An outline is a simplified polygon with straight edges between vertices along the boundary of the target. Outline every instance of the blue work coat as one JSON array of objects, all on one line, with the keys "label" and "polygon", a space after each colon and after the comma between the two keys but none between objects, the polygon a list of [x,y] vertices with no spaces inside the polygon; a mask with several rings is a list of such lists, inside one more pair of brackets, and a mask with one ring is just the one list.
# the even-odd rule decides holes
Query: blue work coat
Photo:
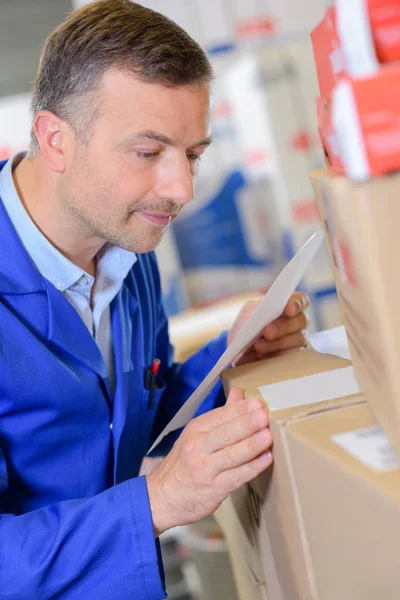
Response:
[{"label": "blue work coat", "polygon": [[[138,475],[142,460],[153,441],[215,363],[226,347],[226,334],[213,341],[184,364],[173,364],[167,319],[162,305],[158,270],[153,253],[140,255],[110,307],[115,357],[116,389],[112,397],[106,366],[99,348],[83,321],[61,292],[36,271],[0,201],[0,599],[12,600],[78,599],[83,600],[157,600],[165,597],[162,563],[154,535],[145,478]],[[162,387],[155,392],[153,406],[149,408],[144,373],[156,357],[161,359]],[[221,387],[217,386],[202,406],[202,412],[223,402]],[[161,449],[166,452],[175,439],[171,435]]]}]

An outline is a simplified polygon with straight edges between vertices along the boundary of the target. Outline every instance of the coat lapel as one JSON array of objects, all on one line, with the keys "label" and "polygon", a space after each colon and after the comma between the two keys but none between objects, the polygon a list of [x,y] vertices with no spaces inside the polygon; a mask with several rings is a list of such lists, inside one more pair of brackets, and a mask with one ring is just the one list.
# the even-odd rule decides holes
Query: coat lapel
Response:
[{"label": "coat lapel", "polygon": [[[142,377],[141,366],[142,331],[138,303],[124,282],[121,290],[112,303],[111,312],[114,346],[116,385],[114,399],[113,425],[114,463],[114,479],[115,483],[136,475],[139,466],[134,464],[134,459],[138,454],[137,452],[133,454],[126,449],[132,444],[132,438],[138,439],[141,404],[141,397],[143,386],[141,381]],[[131,425],[129,432],[129,440],[124,433],[124,429],[128,420]],[[133,410],[134,414],[130,414]]]},{"label": "coat lapel", "polygon": [[48,313],[49,317],[48,324],[48,341],[56,345],[63,352],[67,353],[77,360],[78,360],[94,371],[103,379],[108,379],[107,368],[100,349],[84,322],[76,311],[67,300],[51,283],[46,281],[45,283],[47,291],[48,301]]},{"label": "coat lapel", "polygon": [[[61,351],[70,355],[98,374],[103,379],[107,400],[111,402],[111,394],[105,362],[98,346],[79,315],[62,294],[49,282],[39,274],[21,242],[4,206],[0,198],[0,238],[5,251],[0,254],[0,293],[8,304],[25,319],[30,328],[46,341],[56,345]],[[30,302],[28,297],[21,301],[21,297],[35,294],[35,302]]]}]

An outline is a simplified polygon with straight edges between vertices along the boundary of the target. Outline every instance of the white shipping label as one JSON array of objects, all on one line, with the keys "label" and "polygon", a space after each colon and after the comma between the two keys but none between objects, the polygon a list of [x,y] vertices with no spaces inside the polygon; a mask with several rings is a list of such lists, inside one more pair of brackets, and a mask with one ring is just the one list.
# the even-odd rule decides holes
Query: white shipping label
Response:
[{"label": "white shipping label", "polygon": [[332,436],[332,440],[359,461],[372,470],[376,472],[394,471],[400,468],[400,463],[397,455],[389,440],[383,431],[378,425],[370,427]]},{"label": "white shipping label", "polygon": [[318,332],[310,335],[308,339],[309,344],[312,348],[321,353],[334,355],[344,359],[351,360],[350,351],[346,332],[344,326],[340,326],[335,328]]},{"label": "white shipping label", "polygon": [[360,388],[355,378],[354,374],[353,367],[349,366],[344,368],[336,369],[330,371],[267,385],[259,388],[264,400],[266,401],[271,411],[279,410],[341,398],[360,393]]}]

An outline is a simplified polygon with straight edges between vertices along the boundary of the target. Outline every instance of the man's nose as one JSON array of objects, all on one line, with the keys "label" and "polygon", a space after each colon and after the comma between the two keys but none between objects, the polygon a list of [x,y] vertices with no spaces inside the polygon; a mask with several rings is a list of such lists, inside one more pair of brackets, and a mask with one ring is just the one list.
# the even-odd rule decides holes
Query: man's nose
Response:
[{"label": "man's nose", "polygon": [[178,204],[183,205],[191,201],[194,197],[195,192],[194,187],[194,179],[190,162],[186,156],[180,156],[168,161],[164,168],[157,187],[157,194],[159,197],[168,198]]}]

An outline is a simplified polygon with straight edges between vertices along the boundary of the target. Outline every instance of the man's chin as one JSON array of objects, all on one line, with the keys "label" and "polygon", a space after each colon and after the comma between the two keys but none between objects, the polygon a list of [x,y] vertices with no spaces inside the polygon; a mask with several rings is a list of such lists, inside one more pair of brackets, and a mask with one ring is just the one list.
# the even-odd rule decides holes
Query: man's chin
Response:
[{"label": "man's chin", "polygon": [[150,236],[146,239],[131,241],[125,241],[119,244],[124,249],[137,254],[143,254],[151,252],[155,250],[161,242],[163,237],[166,230],[158,232],[157,235]]}]

